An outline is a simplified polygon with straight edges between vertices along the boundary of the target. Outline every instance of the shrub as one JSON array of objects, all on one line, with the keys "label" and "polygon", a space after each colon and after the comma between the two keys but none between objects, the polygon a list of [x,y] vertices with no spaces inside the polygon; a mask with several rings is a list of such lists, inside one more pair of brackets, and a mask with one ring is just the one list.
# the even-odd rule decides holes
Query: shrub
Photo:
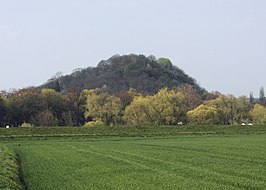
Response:
[{"label": "shrub", "polygon": [[29,123],[25,123],[25,122],[19,127],[24,128],[29,128],[33,127],[33,125]]},{"label": "shrub", "polygon": [[85,123],[85,125],[83,126],[87,127],[100,126],[104,126],[104,123],[102,121],[98,120],[94,121],[92,121]]}]

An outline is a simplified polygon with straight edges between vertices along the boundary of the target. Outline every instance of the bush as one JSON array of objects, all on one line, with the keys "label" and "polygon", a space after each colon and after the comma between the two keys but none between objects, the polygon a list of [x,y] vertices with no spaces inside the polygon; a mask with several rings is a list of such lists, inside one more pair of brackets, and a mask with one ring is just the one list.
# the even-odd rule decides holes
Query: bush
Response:
[{"label": "bush", "polygon": [[85,125],[83,126],[87,127],[100,126],[104,126],[104,123],[102,121],[98,120],[94,121],[92,121],[85,123]]},{"label": "bush", "polygon": [[29,123],[25,123],[25,122],[19,127],[24,128],[29,128],[33,127],[33,125]]}]

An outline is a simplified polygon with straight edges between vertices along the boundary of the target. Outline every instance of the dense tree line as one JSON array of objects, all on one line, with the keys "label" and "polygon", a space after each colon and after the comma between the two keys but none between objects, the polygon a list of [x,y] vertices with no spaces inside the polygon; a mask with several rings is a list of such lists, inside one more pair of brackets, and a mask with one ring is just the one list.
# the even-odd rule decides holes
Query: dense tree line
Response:
[{"label": "dense tree line", "polygon": [[183,84],[171,89],[165,88],[160,89],[157,93],[143,94],[132,88],[127,91],[114,94],[109,93],[100,89],[77,91],[67,91],[60,93],[53,89],[45,89],[31,88],[14,91],[9,93],[3,92],[0,95],[0,126],[4,127],[5,125],[21,126],[24,122],[35,126],[72,126],[123,125],[176,125],[182,123],[187,124],[210,125],[218,124],[227,125],[234,125],[243,123],[266,124],[266,111],[264,94],[261,89],[260,99],[248,98],[244,96],[238,97],[231,95],[225,95],[218,93],[208,93],[203,96],[192,86],[188,84]]}]

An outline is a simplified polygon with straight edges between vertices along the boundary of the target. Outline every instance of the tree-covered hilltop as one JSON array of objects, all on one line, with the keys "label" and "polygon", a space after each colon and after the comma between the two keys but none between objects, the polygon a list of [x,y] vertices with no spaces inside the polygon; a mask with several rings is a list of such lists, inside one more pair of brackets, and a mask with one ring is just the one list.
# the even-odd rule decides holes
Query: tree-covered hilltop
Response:
[{"label": "tree-covered hilltop", "polygon": [[173,65],[169,59],[165,58],[161,58],[157,59],[153,56],[148,56],[131,54],[122,56],[117,55],[113,56],[107,60],[100,61],[97,67],[90,67],[83,69],[75,70],[72,74],[53,78],[49,80],[46,84],[42,85],[41,88],[52,88],[59,92],[62,92],[74,89],[80,91],[84,89],[94,89],[98,88],[113,94],[128,91],[131,87],[142,93],[155,93],[164,87],[172,88],[181,84],[188,84],[194,87],[199,92],[203,90],[196,82],[196,81],[179,68]]}]

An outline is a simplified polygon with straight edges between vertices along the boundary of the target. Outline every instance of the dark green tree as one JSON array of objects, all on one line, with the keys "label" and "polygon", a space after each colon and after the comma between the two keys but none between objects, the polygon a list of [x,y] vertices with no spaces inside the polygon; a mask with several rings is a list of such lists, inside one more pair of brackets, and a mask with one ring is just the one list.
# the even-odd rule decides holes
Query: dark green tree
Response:
[{"label": "dark green tree", "polygon": [[259,93],[259,103],[262,105],[266,105],[266,100],[265,96],[264,87],[261,87]]},{"label": "dark green tree", "polygon": [[249,100],[250,104],[254,104],[254,97],[253,92],[251,92],[249,98]]},{"label": "dark green tree", "polygon": [[5,99],[0,95],[0,127],[3,126],[5,126],[7,121],[7,104]]}]

